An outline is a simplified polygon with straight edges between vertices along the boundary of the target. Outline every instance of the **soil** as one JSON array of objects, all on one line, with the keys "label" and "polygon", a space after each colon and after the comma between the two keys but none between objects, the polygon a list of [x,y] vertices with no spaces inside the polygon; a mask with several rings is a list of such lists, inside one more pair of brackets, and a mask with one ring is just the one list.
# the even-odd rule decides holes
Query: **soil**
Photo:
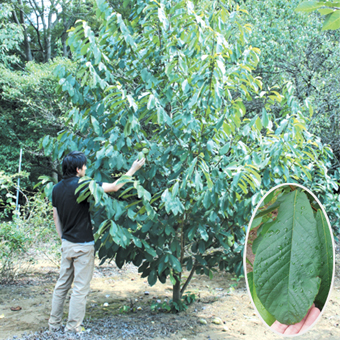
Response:
[{"label": "soil", "polygon": [[[244,279],[238,282],[230,274],[217,272],[212,280],[204,276],[194,276],[188,289],[197,296],[197,300],[184,312],[177,314],[151,311],[151,304],[171,299],[172,293],[171,285],[158,283],[151,288],[146,279],[141,277],[134,265],[127,265],[121,269],[117,268],[114,263],[101,265],[97,264],[91,286],[91,291],[87,300],[87,309],[84,324],[86,331],[80,335],[72,335],[61,331],[50,333],[47,326],[51,305],[52,292],[58,276],[59,268],[51,262],[41,261],[31,267],[30,271],[17,277],[15,283],[0,286],[0,339],[23,339],[27,340],[54,339],[169,339],[189,340],[246,339],[279,339],[284,337],[272,332],[258,317],[249,298]],[[339,274],[335,278],[329,301],[316,325],[298,339],[340,339],[340,279]],[[215,318],[220,318],[221,324],[212,323]],[[336,268],[340,261],[340,255],[336,255]],[[69,295],[65,309],[65,319],[67,316]],[[10,307],[21,307],[20,311],[12,311]],[[126,310],[133,310],[123,314],[124,305]]]}]

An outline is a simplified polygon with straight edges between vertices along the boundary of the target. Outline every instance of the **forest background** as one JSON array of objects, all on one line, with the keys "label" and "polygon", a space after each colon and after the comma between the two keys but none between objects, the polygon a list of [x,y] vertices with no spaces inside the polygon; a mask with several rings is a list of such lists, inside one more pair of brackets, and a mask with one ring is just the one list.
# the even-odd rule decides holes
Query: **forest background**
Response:
[{"label": "forest background", "polygon": [[[26,248],[33,236],[14,228],[19,224],[32,226],[37,236],[49,238],[54,233],[49,204],[36,191],[42,175],[45,181],[62,179],[60,159],[74,148],[84,147],[87,141],[105,135],[98,125],[102,108],[98,108],[83,132],[79,122],[79,101],[74,99],[75,80],[66,77],[82,68],[84,56],[91,54],[77,45],[77,36],[67,43],[70,32],[78,20],[86,21],[94,37],[102,38],[107,9],[103,2],[85,1],[19,1],[0,1],[0,139],[2,147],[0,155],[1,213],[1,237],[11,230],[14,241],[1,256],[6,271],[12,266],[7,254]],[[293,168],[295,178],[307,176],[302,181],[313,183],[330,217],[332,226],[336,236],[340,229],[339,223],[340,205],[337,192],[337,183],[339,179],[340,141],[340,51],[339,47],[340,29],[322,29],[325,24],[325,12],[311,11],[304,13],[295,12],[300,1],[265,0],[261,1],[234,1],[226,2],[231,13],[241,13],[237,18],[237,25],[241,34],[231,40],[235,51],[240,51],[239,59],[244,51],[242,44],[258,49],[259,61],[249,66],[244,60],[244,69],[255,79],[261,79],[263,88],[251,91],[243,88],[236,80],[232,91],[236,92],[239,85],[242,99],[235,104],[243,122],[249,122],[249,128],[235,122],[236,129],[242,127],[242,136],[246,135],[255,125],[260,135],[267,136],[268,119],[273,123],[277,134],[282,133],[282,140],[289,140],[290,135],[298,145],[303,138],[306,146],[311,139],[317,144],[318,151],[313,156],[319,170],[323,166],[324,174],[318,175],[304,174],[305,169]],[[252,209],[259,200],[261,195],[255,195],[268,189],[264,183],[254,189],[249,182],[268,177],[263,167],[260,175],[251,173],[245,186],[240,182],[233,181],[235,195],[253,190],[252,195],[247,196],[249,206],[243,206],[238,215],[234,214],[237,225],[246,225],[247,219],[239,217],[246,212],[249,220]],[[126,24],[135,14],[137,8],[152,1],[108,1],[109,7],[120,14]],[[19,155],[21,147],[23,151],[20,203],[22,207],[20,223],[13,216]],[[228,226],[226,236],[232,253],[241,254],[245,234]],[[167,213],[172,212],[176,216],[182,209],[174,196],[175,186],[162,197]],[[175,257],[168,264],[170,277],[175,285],[178,281],[172,270],[179,272],[181,267],[193,268],[178,253],[179,264]],[[211,13],[219,10],[219,1],[193,1],[196,10]],[[195,230],[192,234],[199,232],[202,240],[196,242],[197,253],[203,254],[212,244],[210,234]],[[155,267],[144,268],[151,284],[161,276],[167,266],[163,265],[161,271],[157,262],[158,274]],[[62,135],[81,137],[85,142],[81,144],[62,141],[56,146]],[[280,183],[280,168],[272,166],[269,183]],[[300,131],[290,125],[289,117],[295,114],[304,122]],[[210,173],[202,170],[206,179],[203,184],[193,181],[193,186],[203,192],[206,184],[211,189],[209,179]],[[203,207],[212,210],[207,223],[211,223],[214,209],[209,208],[214,197],[202,196]],[[104,158],[99,149],[89,145],[92,155],[92,164]],[[236,271],[239,276],[242,272],[239,255],[236,262],[226,264],[230,271]],[[242,163],[254,151],[246,146],[245,151],[235,156]],[[205,146],[211,155],[215,152],[216,140],[207,139]],[[125,66],[117,64],[112,73],[116,78],[121,77]],[[221,144],[222,152],[217,152],[221,157],[230,154],[231,145]],[[204,260],[195,266],[207,274],[212,275]],[[128,130],[120,131],[125,139],[134,131],[133,120]],[[109,150],[106,145],[101,151],[109,159]],[[144,199],[148,194],[139,189],[138,196]],[[101,87],[93,83],[90,90],[94,92]],[[190,242],[193,238],[188,228],[186,236]],[[161,22],[166,25],[162,12],[158,12]],[[95,55],[90,61],[94,66],[98,66]],[[301,164],[308,168],[309,161],[301,159]],[[176,232],[171,230],[165,232],[167,238]],[[154,104],[150,99],[147,104],[149,110]],[[122,240],[110,240],[121,246]],[[254,159],[257,164],[261,169],[261,160]],[[309,133],[316,135],[316,139],[310,138]],[[228,127],[222,126],[227,136]],[[148,208],[147,199],[142,204]],[[190,91],[183,87],[184,94]],[[144,249],[148,249],[148,244],[143,244]],[[216,209],[216,215],[215,223],[219,217]],[[210,267],[217,264],[213,260]],[[92,173],[98,177],[103,174]],[[98,102],[106,98],[99,97]],[[158,116],[155,121],[161,123]],[[123,167],[116,166],[117,171]],[[192,102],[191,107],[198,105]]]}]

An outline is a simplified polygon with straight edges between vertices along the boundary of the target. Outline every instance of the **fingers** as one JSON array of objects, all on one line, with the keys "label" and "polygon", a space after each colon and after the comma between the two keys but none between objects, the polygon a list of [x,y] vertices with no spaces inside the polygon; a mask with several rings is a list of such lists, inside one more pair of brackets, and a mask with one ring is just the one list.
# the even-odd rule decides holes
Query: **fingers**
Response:
[{"label": "fingers", "polygon": [[307,312],[307,315],[298,323],[289,326],[284,333],[286,336],[286,334],[289,335],[298,334],[300,331],[303,325],[304,324],[308,314]]},{"label": "fingers", "polygon": [[271,328],[277,332],[282,334],[289,335],[297,334],[302,332],[310,327],[315,321],[319,315],[320,314],[320,310],[313,304],[311,308],[309,310],[306,315],[299,323],[292,325],[286,325],[282,324],[278,321],[276,321],[272,324]]},{"label": "fingers", "polygon": [[311,326],[315,321],[321,312],[318,308],[316,308],[314,304],[313,305],[310,309],[304,324],[300,331],[301,332],[305,330]]},{"label": "fingers", "polygon": [[143,158],[139,160],[138,159],[133,163],[135,163],[139,165],[143,165],[145,162],[145,158]]},{"label": "fingers", "polygon": [[137,169],[139,169],[143,166],[145,162],[145,158],[140,159],[142,160],[135,160],[132,166]]},{"label": "fingers", "polygon": [[278,321],[277,320],[272,324],[271,328],[277,332],[283,334],[289,326],[287,325],[282,324]]}]

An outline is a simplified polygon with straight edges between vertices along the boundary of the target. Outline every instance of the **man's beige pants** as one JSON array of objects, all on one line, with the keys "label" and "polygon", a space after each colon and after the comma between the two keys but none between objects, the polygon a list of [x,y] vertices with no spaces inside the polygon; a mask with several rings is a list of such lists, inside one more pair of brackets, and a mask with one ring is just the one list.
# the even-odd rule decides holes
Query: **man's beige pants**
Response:
[{"label": "man's beige pants", "polygon": [[56,329],[60,328],[62,319],[64,302],[68,291],[71,287],[73,281],[73,291],[70,298],[68,321],[65,328],[66,331],[77,332],[81,331],[81,324],[85,316],[86,304],[86,296],[88,295],[90,288],[90,282],[93,274],[94,266],[94,245],[83,245],[63,240],[61,249],[62,253],[60,275],[54,290],[52,302],[52,309],[49,321],[50,329]]}]

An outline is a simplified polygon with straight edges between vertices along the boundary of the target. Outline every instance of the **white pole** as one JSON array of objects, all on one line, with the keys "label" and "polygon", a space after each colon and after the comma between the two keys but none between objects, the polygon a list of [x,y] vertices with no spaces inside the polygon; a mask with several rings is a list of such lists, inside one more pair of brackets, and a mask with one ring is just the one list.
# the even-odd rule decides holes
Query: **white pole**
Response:
[{"label": "white pole", "polygon": [[[16,202],[16,211],[19,211],[19,204],[18,206],[19,197],[20,181],[20,177],[18,177],[17,191]],[[22,153],[22,149],[20,149],[19,166],[19,170],[18,168],[19,175],[21,171]]]}]

